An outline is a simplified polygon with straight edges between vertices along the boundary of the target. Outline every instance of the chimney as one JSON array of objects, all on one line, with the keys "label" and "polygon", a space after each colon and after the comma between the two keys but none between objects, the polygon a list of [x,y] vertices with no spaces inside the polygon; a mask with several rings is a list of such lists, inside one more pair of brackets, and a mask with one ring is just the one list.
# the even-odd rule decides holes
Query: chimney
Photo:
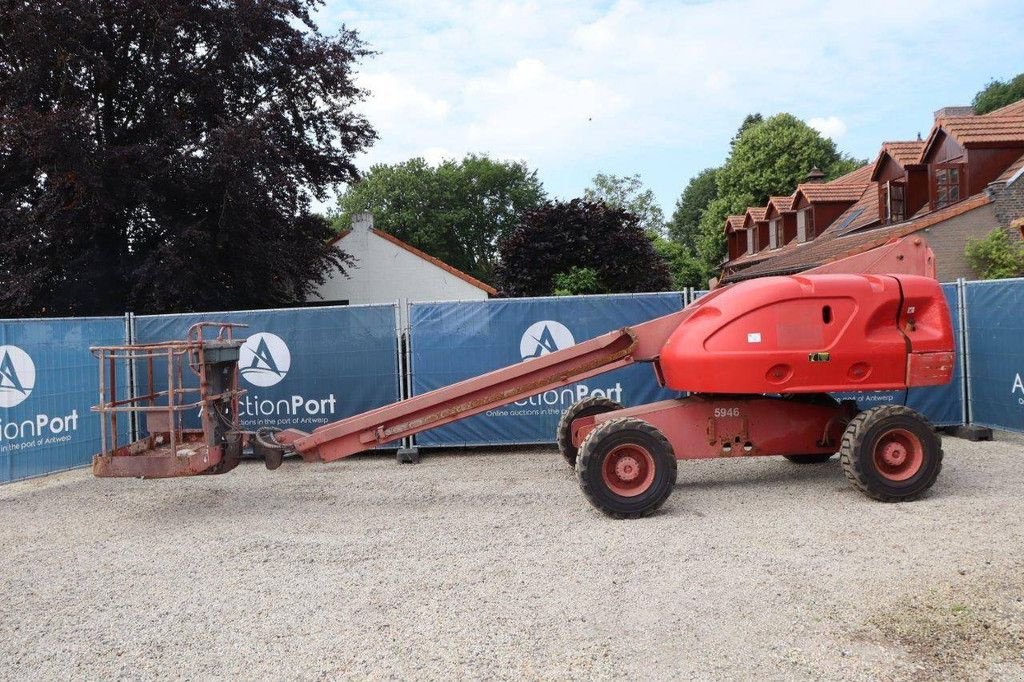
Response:
[{"label": "chimney", "polygon": [[973,106],[947,106],[949,107],[944,107],[934,112],[935,121],[941,118],[950,118],[970,116],[976,115]]},{"label": "chimney", "polygon": [[825,175],[819,168],[815,167],[809,171],[805,177],[805,183],[823,183],[825,180]]},{"label": "chimney", "polygon": [[373,214],[368,212],[367,212],[353,214],[351,221],[351,228],[353,232],[360,233],[368,233],[374,226]]}]

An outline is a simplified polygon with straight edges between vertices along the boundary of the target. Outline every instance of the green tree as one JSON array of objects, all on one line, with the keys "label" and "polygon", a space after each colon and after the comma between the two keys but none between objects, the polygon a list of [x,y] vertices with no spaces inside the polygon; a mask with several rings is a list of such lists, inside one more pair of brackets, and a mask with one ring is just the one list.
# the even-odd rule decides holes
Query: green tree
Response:
[{"label": "green tree", "polygon": [[119,314],[127,309],[152,312],[285,306],[303,301],[331,271],[344,266],[346,258],[326,242],[332,234],[327,220],[312,213],[310,196],[323,199],[331,187],[357,179],[353,158],[374,142],[375,132],[352,108],[364,95],[353,79],[358,61],[368,53],[356,33],[344,28],[331,37],[320,33],[313,18],[318,0],[243,2],[180,0],[48,0],[44,2],[4,2],[0,11],[0,305],[3,315]]},{"label": "green tree", "polygon": [[694,249],[699,233],[699,228],[702,213],[707,207],[718,195],[717,178],[716,180],[717,168],[708,168],[699,173],[691,179],[676,202],[675,209],[667,226],[670,239]]},{"label": "green tree", "polygon": [[824,171],[828,179],[834,179],[866,163],[838,152],[834,143],[794,116],[784,113],[758,121],[756,115],[747,117],[733,141],[729,157],[716,174],[718,196],[708,204],[701,215],[696,254],[708,278],[717,274],[725,254],[724,220],[729,214],[741,214],[750,206],[765,206],[770,196],[791,194],[810,170],[816,167]]},{"label": "green tree", "polygon": [[842,155],[837,149],[833,141],[823,136],[804,122],[789,114],[783,113],[768,118],[741,131],[726,162],[717,174],[719,196],[751,195],[756,206],[766,205],[769,196],[790,194],[812,168],[821,168],[830,180],[858,166],[858,162]]},{"label": "green tree", "polygon": [[977,275],[983,279],[1000,279],[1024,276],[1024,245],[1019,241],[1012,241],[1005,230],[997,228],[980,240],[969,240],[965,248],[965,254],[968,262]]},{"label": "green tree", "polygon": [[650,235],[655,249],[659,256],[665,261],[672,278],[672,288],[680,290],[690,287],[703,288],[707,287],[707,275],[693,247],[672,240],[663,238],[657,235]]},{"label": "green tree", "polygon": [[554,278],[554,295],[559,296],[565,296],[595,294],[604,293],[605,289],[601,283],[597,272],[594,268],[573,266],[568,271],[556,274]]},{"label": "green tree", "polygon": [[437,258],[486,282],[493,281],[497,255],[497,241],[520,221],[527,211],[542,204],[546,195],[536,173],[523,163],[499,161],[480,155],[469,155],[460,161],[447,160],[433,167],[420,157],[392,165],[375,165],[361,182],[350,187],[338,200],[338,212],[333,216],[336,229],[346,229],[353,214],[368,211],[373,213],[375,227],[387,232]]},{"label": "green tree", "polygon": [[653,191],[645,188],[639,174],[628,176],[619,176],[611,174],[598,173],[592,180],[592,186],[584,190],[584,199],[591,202],[603,202],[614,208],[621,208],[637,217],[640,225],[644,230],[652,230],[660,234],[665,230],[664,214],[657,202]]},{"label": "green tree", "polygon": [[1007,81],[1002,81],[994,79],[975,95],[972,103],[977,114],[985,114],[1020,100],[1024,98],[1024,72]]},{"label": "green tree", "polygon": [[745,194],[720,196],[710,203],[702,216],[696,254],[705,274],[704,287],[709,279],[717,275],[726,254],[726,236],[724,230],[725,219],[728,215],[743,214],[749,206],[755,205],[753,195]]},{"label": "green tree", "polygon": [[575,199],[569,202],[550,202],[527,213],[523,221],[499,242],[500,263],[497,269],[497,288],[507,296],[536,296],[553,294],[560,285],[568,288],[583,286],[591,293],[606,293],[661,291],[671,289],[672,281],[667,268],[635,216],[622,209],[603,203]]},{"label": "green tree", "polygon": [[737,132],[730,141],[730,147],[736,147],[735,146],[745,132],[750,128],[763,122],[764,120],[762,114],[758,113],[748,114],[744,119]]}]

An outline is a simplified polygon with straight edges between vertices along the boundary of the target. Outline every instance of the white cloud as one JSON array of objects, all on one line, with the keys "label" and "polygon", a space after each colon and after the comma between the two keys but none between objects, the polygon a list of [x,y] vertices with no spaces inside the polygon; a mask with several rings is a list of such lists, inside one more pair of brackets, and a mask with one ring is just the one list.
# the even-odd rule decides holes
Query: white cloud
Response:
[{"label": "white cloud", "polygon": [[625,99],[603,84],[587,79],[572,79],[552,71],[539,59],[523,59],[504,72],[470,80],[464,91],[464,102],[479,113],[465,130],[465,141],[470,148],[483,149],[503,157],[542,159],[564,151],[566,145],[580,145],[594,142],[595,135],[607,135],[609,125],[615,125],[615,117],[626,105]]},{"label": "white cloud", "polygon": [[370,92],[370,97],[362,106],[363,111],[374,121],[431,121],[440,122],[444,120],[451,108],[448,102],[442,98],[433,97],[402,77],[394,74],[385,72],[361,74],[357,76],[357,85]]},{"label": "white cloud", "polygon": [[[528,161],[557,192],[579,191],[596,172],[640,173],[654,185],[664,206],[670,206],[683,182],[700,169],[721,162],[733,133],[746,114],[787,111],[801,117],[857,156],[872,156],[881,140],[912,135],[929,124],[928,113],[940,106],[965,102],[991,75],[994,65],[1024,62],[1024,47],[1013,39],[1014,16],[1024,15],[1010,0],[980,0],[952,3],[941,0],[862,0],[855,5],[807,0],[715,0],[695,3],[587,0],[499,0],[415,2],[398,0],[330,0],[317,17],[327,33],[342,23],[357,30],[379,54],[360,65],[360,82],[372,92],[363,108],[381,137],[359,165],[423,155],[435,159],[477,152]],[[977,51],[976,35],[984,35],[991,50]],[[972,83],[961,95],[950,84],[958,80]]]},{"label": "white cloud", "polygon": [[414,155],[421,157],[430,164],[435,166],[448,159],[454,158],[455,156],[451,151],[442,147],[429,147]]},{"label": "white cloud", "polygon": [[827,117],[816,117],[810,118],[807,123],[824,136],[838,142],[847,132],[847,126],[838,116],[829,116]]},{"label": "white cloud", "polygon": [[609,12],[596,20],[579,26],[573,30],[572,37],[574,44],[585,49],[594,50],[605,49],[616,45],[624,33],[628,33],[627,23],[635,12],[641,9],[637,3],[630,0],[622,0],[613,6]]}]

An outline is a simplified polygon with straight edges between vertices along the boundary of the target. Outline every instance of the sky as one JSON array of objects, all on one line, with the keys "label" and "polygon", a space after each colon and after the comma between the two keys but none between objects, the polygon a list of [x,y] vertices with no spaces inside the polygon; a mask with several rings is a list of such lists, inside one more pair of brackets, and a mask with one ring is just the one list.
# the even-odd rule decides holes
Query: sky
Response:
[{"label": "sky", "polygon": [[927,137],[936,108],[969,104],[974,94],[993,78],[1005,80],[1024,70],[1024,3],[1019,0],[863,0],[837,2],[785,0],[617,1],[472,2],[375,0],[328,0],[315,17],[322,31],[332,33],[342,26],[356,30],[377,54],[359,64],[357,83],[370,93],[358,107],[377,129],[380,140],[356,162],[364,172],[374,163],[396,163],[419,155],[432,162],[478,152],[499,159],[521,160],[536,169],[550,196],[566,199],[580,196],[596,173],[639,174],[668,215],[689,179],[703,169],[721,164],[727,154],[729,140],[747,113],[793,113],[833,139],[841,150],[859,158],[874,159],[882,141]]}]

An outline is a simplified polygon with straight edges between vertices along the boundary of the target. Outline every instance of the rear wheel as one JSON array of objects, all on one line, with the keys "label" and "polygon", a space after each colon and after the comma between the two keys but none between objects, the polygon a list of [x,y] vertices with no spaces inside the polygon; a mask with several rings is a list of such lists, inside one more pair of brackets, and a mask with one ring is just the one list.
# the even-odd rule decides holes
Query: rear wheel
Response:
[{"label": "rear wheel", "polygon": [[933,485],[941,470],[942,460],[941,439],[924,417],[906,406],[884,405],[865,411],[852,420],[844,434],[840,452],[843,469],[847,477],[857,489],[873,499],[886,502],[910,501],[917,498]]},{"label": "rear wheel", "polygon": [[557,428],[556,439],[560,453],[566,460],[570,466],[574,466],[578,455],[578,449],[573,445],[571,428],[573,421],[582,417],[592,416],[623,409],[622,404],[604,397],[592,396],[578,401],[569,407],[562,415]]},{"label": "rear wheel", "polygon": [[669,496],[676,481],[676,460],[669,442],[659,430],[641,419],[623,418],[605,421],[588,434],[581,447],[576,463],[576,470],[581,489],[591,503],[607,515],[617,518],[639,518],[650,514],[659,508]]}]

